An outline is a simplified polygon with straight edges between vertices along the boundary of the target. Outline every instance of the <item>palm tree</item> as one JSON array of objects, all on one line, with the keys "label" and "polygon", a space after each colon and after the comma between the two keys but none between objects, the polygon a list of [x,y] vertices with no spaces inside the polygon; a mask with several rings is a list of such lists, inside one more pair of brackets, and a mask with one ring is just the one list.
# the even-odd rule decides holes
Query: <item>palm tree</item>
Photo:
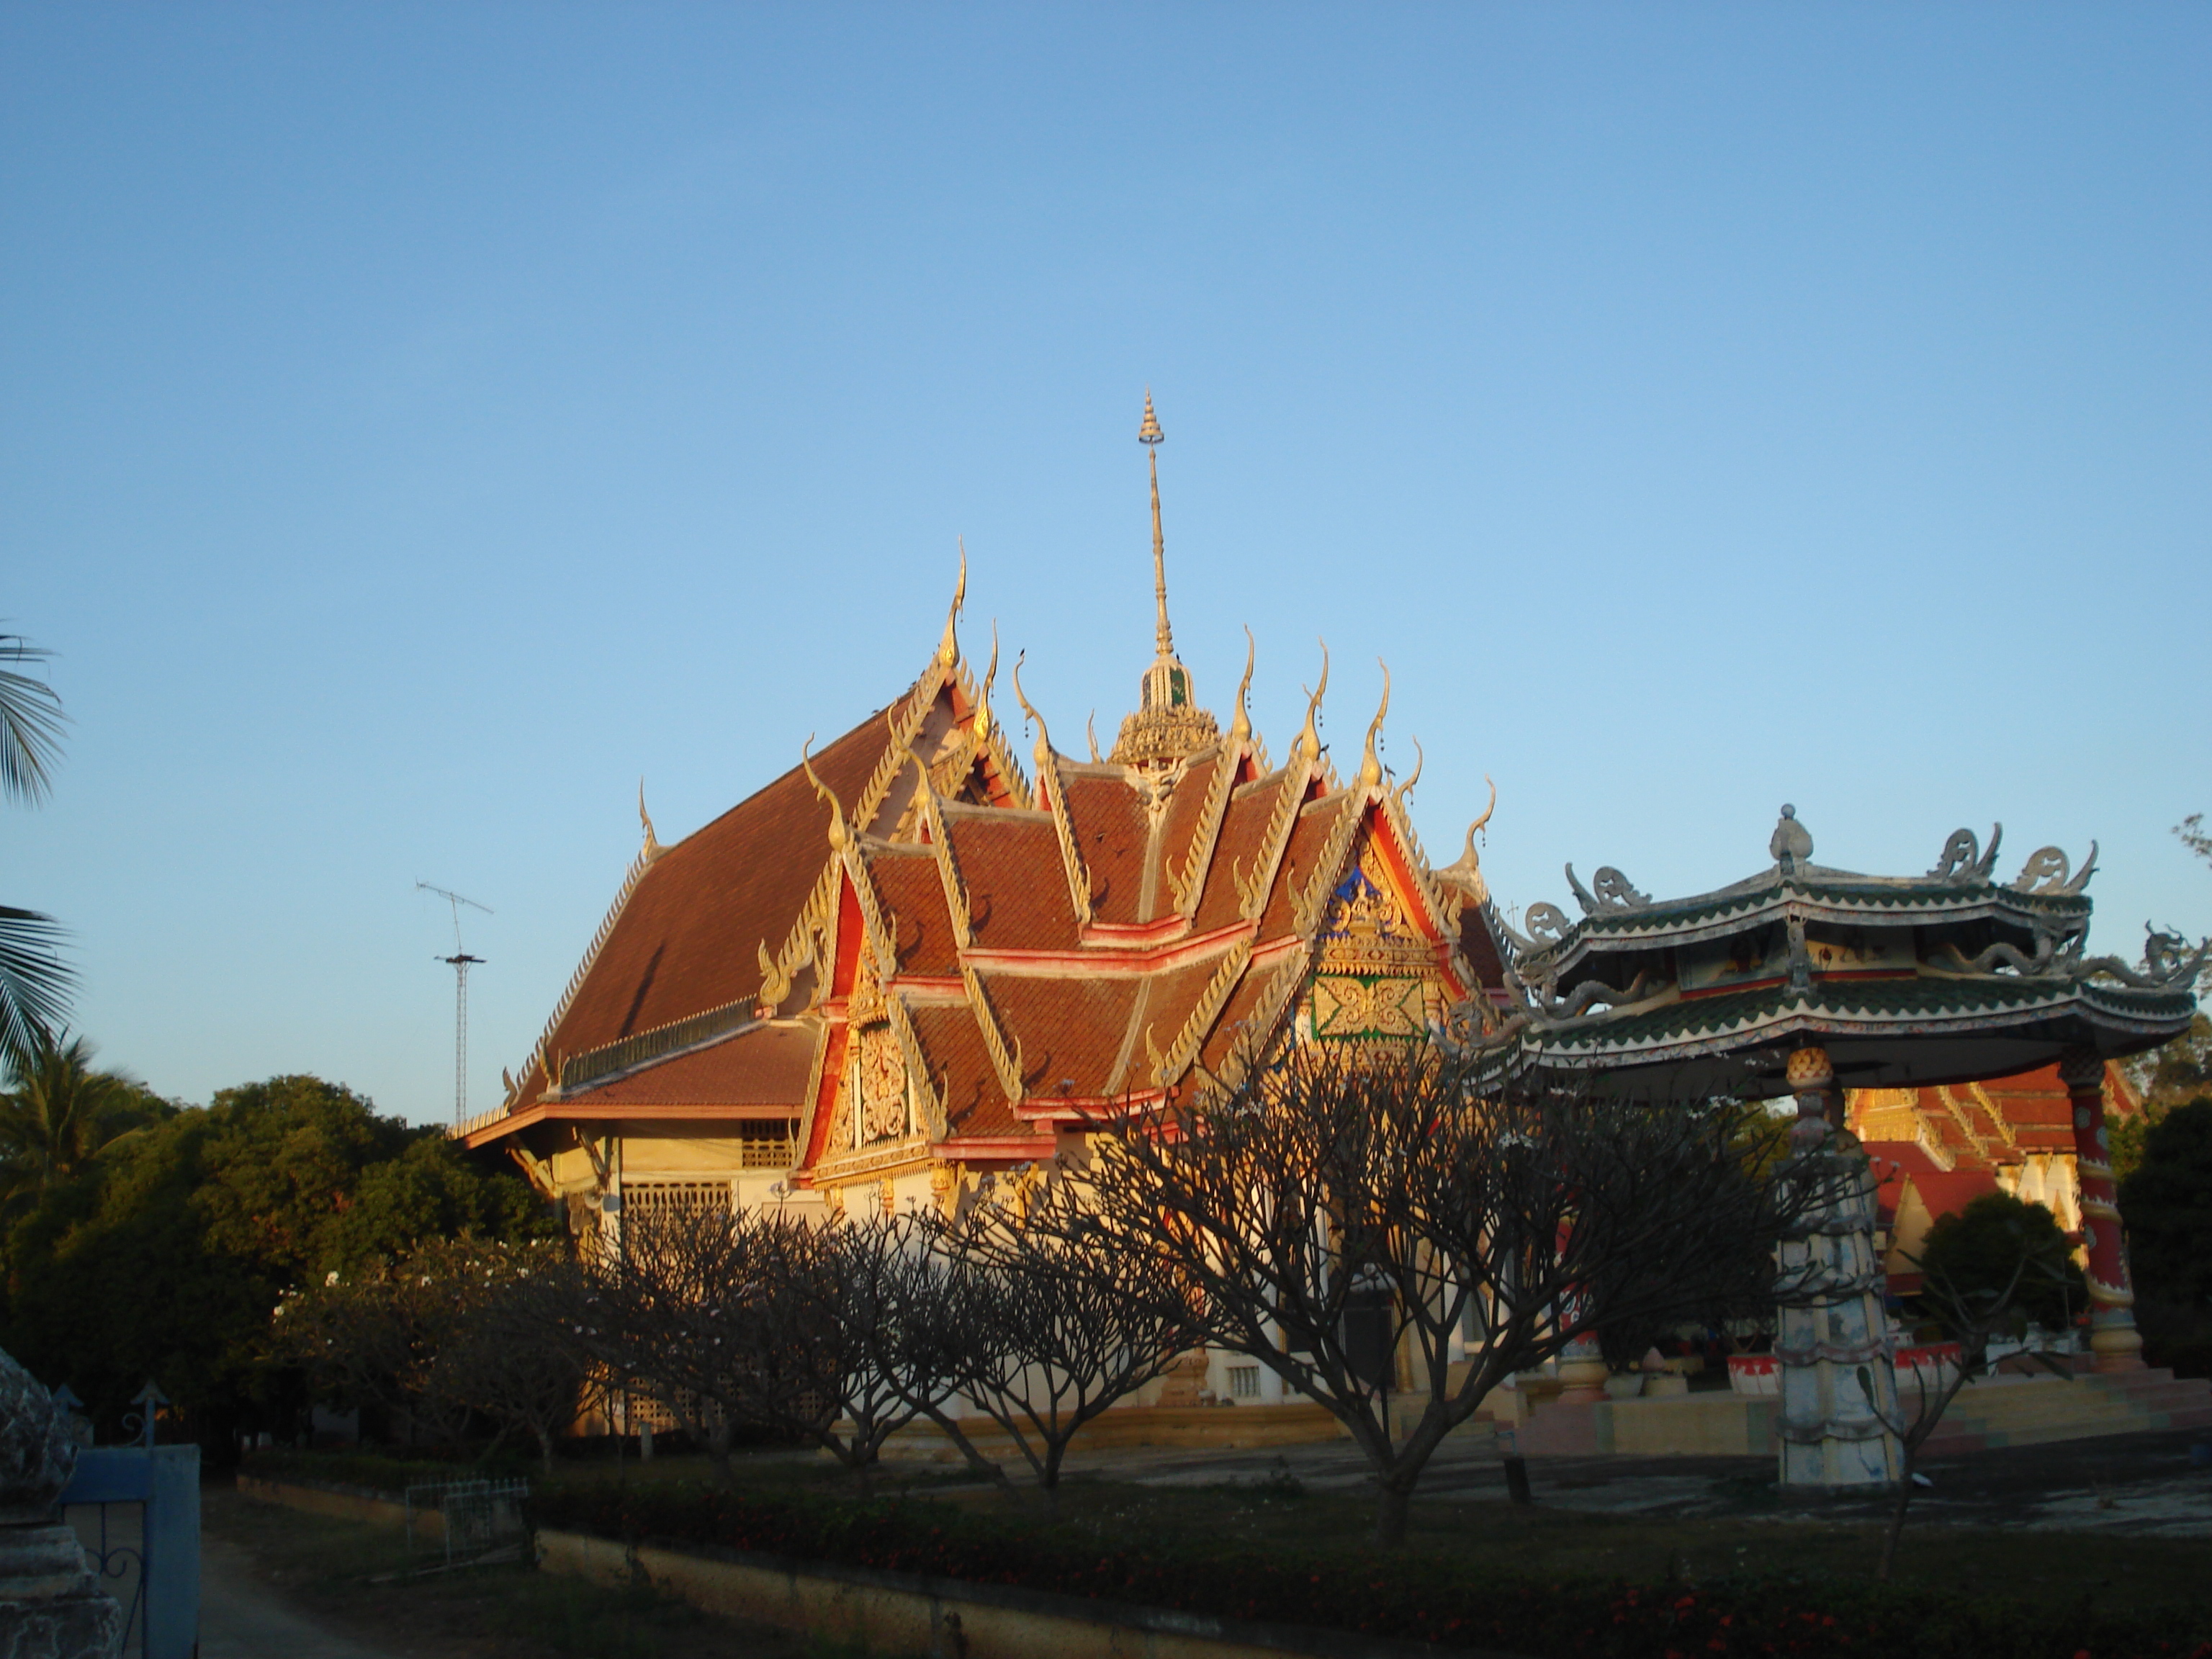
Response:
[{"label": "palm tree", "polygon": [[[63,932],[52,918],[34,911],[0,903],[0,1055],[23,1057],[64,1017],[74,976],[58,952]],[[50,792],[52,768],[59,757],[64,715],[58,696],[43,678],[0,665],[0,798],[35,805]],[[49,653],[17,635],[0,635],[0,664],[42,662]]]},{"label": "palm tree", "polygon": [[80,1171],[89,1161],[131,1134],[150,1115],[147,1093],[129,1076],[94,1067],[93,1046],[82,1036],[70,1040],[41,1030],[27,1050],[11,1055],[8,1066],[14,1088],[0,1096],[0,1211],[13,1210]]}]

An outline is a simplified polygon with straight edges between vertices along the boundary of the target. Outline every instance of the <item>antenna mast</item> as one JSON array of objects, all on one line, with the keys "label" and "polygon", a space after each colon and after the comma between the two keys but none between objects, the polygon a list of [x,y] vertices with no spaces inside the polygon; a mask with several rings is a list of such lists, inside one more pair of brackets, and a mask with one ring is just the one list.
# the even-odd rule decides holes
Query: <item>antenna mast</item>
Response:
[{"label": "antenna mast", "polygon": [[495,914],[489,907],[447,889],[418,879],[416,889],[428,891],[449,902],[455,936],[455,951],[453,955],[433,957],[454,968],[456,977],[456,1051],[454,1123],[457,1127],[465,1120],[467,1040],[467,978],[470,967],[486,960],[465,951],[458,913],[464,904],[489,915]]}]

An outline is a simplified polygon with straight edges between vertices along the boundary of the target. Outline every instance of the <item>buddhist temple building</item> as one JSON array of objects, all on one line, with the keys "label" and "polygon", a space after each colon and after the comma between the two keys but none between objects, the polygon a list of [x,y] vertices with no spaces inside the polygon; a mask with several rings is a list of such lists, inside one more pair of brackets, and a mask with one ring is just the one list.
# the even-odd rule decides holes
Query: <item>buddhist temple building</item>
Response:
[{"label": "buddhist temple building", "polygon": [[[705,1201],[817,1206],[829,1213],[947,1203],[962,1182],[1051,1156],[1089,1115],[1237,1081],[1281,1030],[1321,1043],[1407,1042],[1442,1028],[1450,1010],[1499,993],[1501,969],[1472,829],[1455,863],[1432,867],[1406,817],[1408,791],[1378,761],[1389,679],[1352,775],[1340,776],[1317,736],[1328,670],[1324,652],[1303,726],[1276,761],[1247,714],[1252,650],[1225,725],[1203,706],[1170,630],[1155,449],[1152,463],[1155,648],[1110,753],[1063,754],[1022,690],[1018,659],[1007,676],[1032,738],[1019,755],[993,698],[1000,666],[996,641],[979,680],[959,638],[966,567],[933,653],[885,708],[682,841],[662,845],[641,802],[644,842],[590,946],[499,1109],[456,1129],[470,1147],[505,1150],[580,1231],[617,1227],[623,1211]],[[1161,437],[1148,396],[1141,439]]]},{"label": "buddhist temple building", "polygon": [[[537,1042],[495,1110],[454,1129],[469,1147],[508,1154],[581,1237],[607,1243],[640,1213],[775,1204],[823,1218],[954,1206],[970,1182],[1049,1158],[1129,1109],[1230,1090],[1286,1042],[1370,1049],[1436,1040],[1486,1065],[1658,1106],[1715,1097],[1796,1098],[1795,1169],[1834,1168],[1823,1220],[1796,1244],[1833,1292],[1780,1315],[1784,1484],[1857,1491],[1899,1478],[1886,1310],[1934,1218],[1996,1189],[2046,1204],[2081,1243],[2100,1371],[2142,1370],[2103,1121],[2135,1104],[2113,1063],[2185,1030],[2204,954],[2154,934],[2140,966],[2087,954],[2094,861],[2040,848],[2008,883],[1995,873],[2000,837],[1955,831],[1925,875],[1874,877],[1812,862],[1813,836],[1786,805],[1753,876],[1711,893],[1654,901],[1613,866],[1567,879],[1581,916],[1539,902],[1510,927],[1489,899],[1472,827],[1455,862],[1431,866],[1407,816],[1410,791],[1379,760],[1389,678],[1348,776],[1319,741],[1328,657],[1279,763],[1249,718],[1253,645],[1225,724],[1204,705],[1170,629],[1154,411],[1148,394],[1139,437],[1150,452],[1154,648],[1109,753],[1064,754],[1023,687],[1018,654],[1006,674],[1025,735],[1003,723],[996,635],[979,678],[960,639],[967,566],[921,671],[879,710],[732,808],[673,845],[659,842],[641,794],[641,847]],[[1560,1406],[1601,1401],[1606,1368],[1592,1338],[1562,1356]]]}]

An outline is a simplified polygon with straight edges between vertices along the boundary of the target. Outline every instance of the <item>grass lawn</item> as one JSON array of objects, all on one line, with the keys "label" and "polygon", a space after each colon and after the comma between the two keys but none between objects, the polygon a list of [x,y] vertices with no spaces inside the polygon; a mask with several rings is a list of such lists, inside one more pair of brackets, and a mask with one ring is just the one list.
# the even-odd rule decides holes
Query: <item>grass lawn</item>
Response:
[{"label": "grass lawn", "polygon": [[847,1650],[714,1618],[647,1589],[606,1589],[516,1566],[495,1566],[421,1577],[404,1577],[409,1563],[404,1534],[397,1528],[332,1519],[242,1498],[212,1484],[202,1494],[205,1533],[249,1553],[255,1578],[291,1606],[375,1649],[437,1659],[829,1659]]}]

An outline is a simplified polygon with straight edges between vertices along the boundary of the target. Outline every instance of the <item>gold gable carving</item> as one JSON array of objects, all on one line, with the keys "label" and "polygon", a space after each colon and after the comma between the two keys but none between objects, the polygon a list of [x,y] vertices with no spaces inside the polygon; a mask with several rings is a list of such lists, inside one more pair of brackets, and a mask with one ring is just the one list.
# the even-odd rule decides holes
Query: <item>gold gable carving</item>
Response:
[{"label": "gold gable carving", "polygon": [[1307,1033],[1313,1040],[1336,1042],[1405,1042],[1418,1039],[1428,1030],[1437,994],[1437,949],[1405,914],[1371,834],[1359,840],[1356,860],[1322,905],[1307,1012]]}]

